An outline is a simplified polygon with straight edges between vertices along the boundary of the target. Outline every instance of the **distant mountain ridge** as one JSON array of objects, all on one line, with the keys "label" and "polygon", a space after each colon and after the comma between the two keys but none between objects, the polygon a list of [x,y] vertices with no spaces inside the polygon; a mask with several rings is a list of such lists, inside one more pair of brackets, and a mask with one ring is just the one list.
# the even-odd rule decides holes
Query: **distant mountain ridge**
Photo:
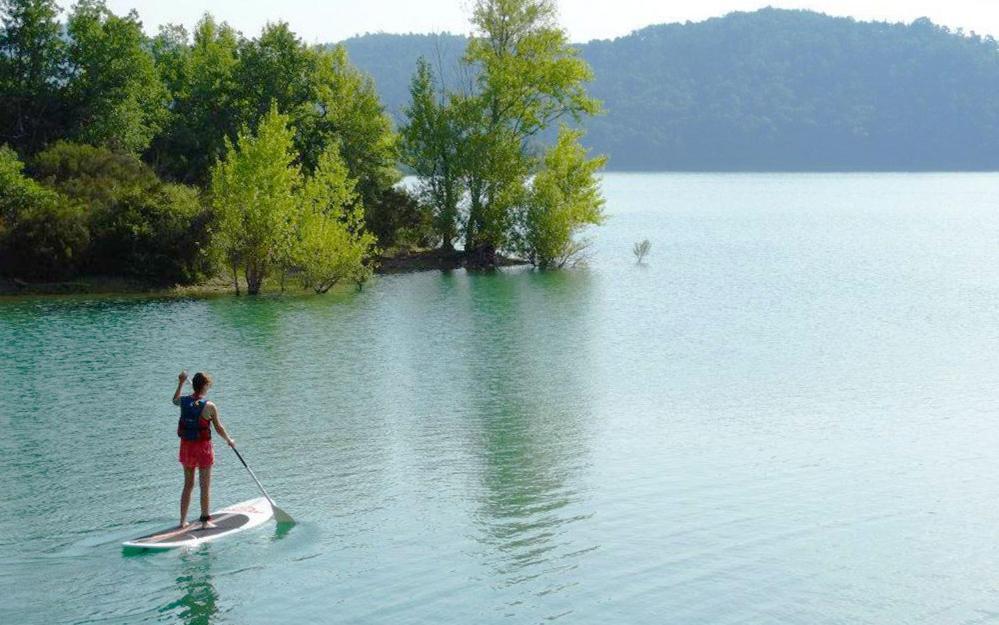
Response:
[{"label": "distant mountain ridge", "polygon": [[[808,11],[769,9],[689,23],[650,26],[614,40],[598,40],[576,46],[597,75],[589,91],[604,102],[606,114],[587,121],[587,145],[611,157],[610,168],[621,170],[778,170],[799,171],[874,170],[999,170],[999,45],[994,39],[950,31],[923,18],[910,24],[863,22]],[[469,79],[456,69],[467,39],[459,35],[406,35],[370,34],[343,41],[354,64],[373,76],[386,108],[398,119],[407,103],[409,80],[420,55],[444,69],[450,84]]]}]

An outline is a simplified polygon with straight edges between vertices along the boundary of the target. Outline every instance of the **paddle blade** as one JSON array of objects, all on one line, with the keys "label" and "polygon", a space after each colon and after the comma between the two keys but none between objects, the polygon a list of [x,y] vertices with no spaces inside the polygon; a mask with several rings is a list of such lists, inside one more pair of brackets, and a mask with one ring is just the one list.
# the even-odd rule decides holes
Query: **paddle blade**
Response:
[{"label": "paddle blade", "polygon": [[272,507],[274,514],[275,521],[279,524],[294,524],[295,520],[286,512],[282,509],[272,504]]}]

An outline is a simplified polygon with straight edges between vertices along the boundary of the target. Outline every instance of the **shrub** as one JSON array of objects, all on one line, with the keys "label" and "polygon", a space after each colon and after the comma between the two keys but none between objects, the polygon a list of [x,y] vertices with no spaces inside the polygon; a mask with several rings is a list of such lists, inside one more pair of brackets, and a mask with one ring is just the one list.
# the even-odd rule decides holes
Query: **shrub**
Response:
[{"label": "shrub", "polygon": [[164,283],[175,282],[188,283],[196,281],[209,270],[208,259],[201,249],[207,244],[206,214],[194,188],[162,183],[152,170],[134,156],[114,153],[104,148],[61,142],[39,154],[33,162],[32,171],[45,183],[87,207],[92,246],[84,267],[87,272],[127,276]]},{"label": "shrub", "polygon": [[12,150],[3,146],[0,150],[0,267],[4,275],[29,279],[56,280],[70,277],[77,270],[87,251],[89,239],[85,213],[81,207],[64,196],[39,184],[24,175],[23,165]]},{"label": "shrub", "polygon": [[158,184],[148,189],[128,189],[116,194],[111,204],[94,213],[91,223],[94,239],[90,267],[94,272],[117,275],[126,275],[162,283],[176,282],[185,283],[195,282],[207,271],[208,258],[202,251],[206,222],[197,191],[181,185]]},{"label": "shrub", "polygon": [[48,199],[23,210],[4,238],[3,251],[3,265],[5,273],[11,276],[40,280],[59,280],[72,277],[78,270],[85,257],[89,242],[86,214],[82,207],[63,196],[52,194]]},{"label": "shrub", "polygon": [[24,175],[24,166],[16,153],[7,146],[1,146],[0,151],[0,233],[11,227],[18,214],[25,209],[44,201],[50,196],[51,192],[45,189],[34,181]]}]

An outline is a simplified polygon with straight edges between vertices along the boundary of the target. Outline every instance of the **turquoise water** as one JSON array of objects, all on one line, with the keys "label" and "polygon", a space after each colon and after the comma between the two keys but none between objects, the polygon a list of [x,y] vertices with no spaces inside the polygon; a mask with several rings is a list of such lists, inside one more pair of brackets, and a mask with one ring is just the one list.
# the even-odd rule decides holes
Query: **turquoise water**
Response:
[{"label": "turquoise water", "polygon": [[[0,623],[93,623],[543,623],[999,623],[999,429],[995,426],[999,393],[999,175],[612,175],[605,179],[610,219],[593,237],[589,267],[555,275],[513,270],[493,275],[424,273],[380,278],[359,294],[319,297],[175,299],[97,298],[0,301],[0,351],[4,396],[0,409]],[[215,373],[214,398],[246,457],[278,502],[301,522],[286,534],[267,527],[187,552],[131,556],[118,543],[174,521],[180,483],[171,392],[181,367]],[[216,506],[254,497],[255,488],[231,452],[217,445]],[[645,266],[636,266],[629,248],[644,237],[654,246]]]}]

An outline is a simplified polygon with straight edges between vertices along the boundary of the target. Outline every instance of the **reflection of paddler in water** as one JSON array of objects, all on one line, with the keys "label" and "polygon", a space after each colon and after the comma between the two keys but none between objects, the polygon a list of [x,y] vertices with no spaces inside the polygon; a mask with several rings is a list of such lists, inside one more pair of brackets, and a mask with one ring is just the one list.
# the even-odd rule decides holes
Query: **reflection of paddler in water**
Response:
[{"label": "reflection of paddler in water", "polygon": [[[162,613],[178,608],[180,620],[186,625],[209,625],[218,612],[217,604],[219,597],[209,573],[211,562],[209,554],[205,552],[190,554],[191,561],[184,564],[190,564],[190,572],[177,578],[179,588],[183,593],[180,598],[161,609]],[[194,558],[204,561],[194,562]],[[185,555],[184,560],[188,560],[189,556]]]},{"label": "reflection of paddler in water", "polygon": [[185,527],[194,481],[195,468],[199,472],[201,514],[200,521],[205,527],[212,527],[210,520],[210,491],[211,469],[214,462],[214,452],[211,440],[211,429],[213,425],[217,432],[231,447],[235,447],[235,442],[228,434],[221,422],[216,404],[204,399],[212,384],[212,378],[203,372],[196,373],[192,380],[193,391],[192,395],[180,396],[183,386],[188,376],[183,370],[178,377],[178,384],[173,397],[173,403],[180,407],[180,418],[178,423],[177,434],[180,440],[179,460],[183,467],[184,475],[184,484],[181,498],[179,527]]}]

